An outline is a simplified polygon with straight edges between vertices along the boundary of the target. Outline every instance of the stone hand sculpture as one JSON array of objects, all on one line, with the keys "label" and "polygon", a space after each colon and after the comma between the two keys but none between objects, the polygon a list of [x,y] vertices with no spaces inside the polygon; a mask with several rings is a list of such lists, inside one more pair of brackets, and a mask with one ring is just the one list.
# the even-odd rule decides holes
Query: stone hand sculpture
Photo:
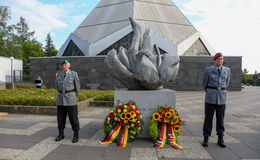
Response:
[{"label": "stone hand sculpture", "polygon": [[108,71],[110,75],[118,80],[126,87],[131,90],[155,90],[163,88],[163,84],[167,82],[172,81],[176,78],[178,72],[179,66],[179,56],[175,53],[170,53],[160,54],[160,51],[157,45],[152,42],[151,33],[151,29],[146,29],[144,34],[142,33],[142,29],[140,25],[135,22],[131,17],[130,20],[134,33],[131,45],[128,49],[123,48],[125,47],[120,47],[119,51],[117,56],[117,51],[113,49],[109,51],[105,59],[105,63],[107,67]]}]

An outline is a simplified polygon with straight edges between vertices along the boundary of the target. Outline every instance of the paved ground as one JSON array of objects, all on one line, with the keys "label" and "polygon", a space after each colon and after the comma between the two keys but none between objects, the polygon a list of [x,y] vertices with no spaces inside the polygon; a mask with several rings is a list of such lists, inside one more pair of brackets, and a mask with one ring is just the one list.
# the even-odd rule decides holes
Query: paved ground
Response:
[{"label": "paved ground", "polygon": [[54,139],[57,134],[56,123],[56,117],[50,116],[39,116],[14,114],[7,117],[0,117],[0,159],[31,160],[37,159],[54,160],[65,160],[69,159],[78,160],[95,160],[93,159],[122,160],[128,159],[135,160],[161,160],[176,159],[180,160],[191,159],[249,159],[260,159],[260,88],[253,87],[249,87],[239,92],[228,92],[228,100],[225,120],[226,132],[225,140],[227,145],[225,149],[221,148],[216,145],[217,140],[215,134],[210,138],[210,143],[208,148],[204,148],[199,144],[202,142],[203,106],[204,92],[177,92],[177,107],[187,124],[184,128],[178,141],[185,149],[183,150],[175,150],[167,146],[162,149],[154,149],[152,142],[148,139],[138,139],[134,142],[128,144],[127,148],[118,148],[115,144],[103,145],[99,144],[98,140],[103,139],[104,134],[102,128],[103,118],[108,112],[108,108],[100,107],[91,107],[80,113],[80,119],[81,127],[79,144],[71,144],[72,132],[68,124],[65,132],[66,138],[60,142],[54,142]]}]

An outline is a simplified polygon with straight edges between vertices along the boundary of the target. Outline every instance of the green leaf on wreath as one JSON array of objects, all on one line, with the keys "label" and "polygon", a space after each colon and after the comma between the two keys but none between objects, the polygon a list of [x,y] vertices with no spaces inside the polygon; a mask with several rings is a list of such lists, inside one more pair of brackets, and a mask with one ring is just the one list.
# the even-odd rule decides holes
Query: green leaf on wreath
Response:
[{"label": "green leaf on wreath", "polygon": [[158,122],[153,120],[151,120],[148,125],[149,135],[150,133],[151,138],[155,141],[158,135]]}]

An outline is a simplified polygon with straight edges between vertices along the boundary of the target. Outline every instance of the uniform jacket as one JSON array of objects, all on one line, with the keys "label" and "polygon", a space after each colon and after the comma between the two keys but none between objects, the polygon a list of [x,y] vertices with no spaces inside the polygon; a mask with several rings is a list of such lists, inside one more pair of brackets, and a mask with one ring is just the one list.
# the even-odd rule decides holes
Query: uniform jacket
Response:
[{"label": "uniform jacket", "polygon": [[56,74],[56,88],[58,92],[57,95],[56,105],[65,106],[69,106],[76,105],[76,95],[79,93],[80,89],[80,85],[78,75],[76,72],[72,71],[69,70],[66,74],[66,76],[64,79],[64,72],[60,71],[59,70]]},{"label": "uniform jacket", "polygon": [[213,89],[207,88],[207,86],[216,87],[227,88],[229,84],[230,80],[230,68],[229,68],[222,66],[222,70],[220,75],[218,72],[217,67],[218,66],[212,65],[205,70],[203,78],[203,87],[206,93],[205,98],[205,103],[221,105],[224,104],[226,104],[226,89],[224,90]]}]

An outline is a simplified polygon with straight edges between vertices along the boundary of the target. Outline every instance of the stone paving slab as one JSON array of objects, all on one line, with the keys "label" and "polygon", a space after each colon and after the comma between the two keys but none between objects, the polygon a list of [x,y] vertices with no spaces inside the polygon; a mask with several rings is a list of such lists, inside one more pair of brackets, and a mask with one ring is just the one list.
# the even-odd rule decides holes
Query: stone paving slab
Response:
[{"label": "stone paving slab", "polygon": [[67,127],[65,131],[65,139],[59,142],[53,141],[57,135],[57,124],[55,116],[47,116],[15,114],[11,114],[6,117],[0,117],[0,159],[15,160],[37,160],[41,159],[48,160],[64,160],[68,159],[79,160],[84,160],[88,159],[95,160],[121,160],[123,159],[138,160],[199,160],[218,159],[223,160],[232,159],[237,160],[241,159],[248,160],[260,160],[260,98],[259,100],[260,91],[260,87],[248,87],[243,90],[236,92],[228,92],[228,99],[225,120],[226,131],[224,136],[227,148],[221,148],[216,144],[217,138],[214,123],[213,127],[213,131],[209,141],[209,147],[205,148],[200,145],[203,139],[202,133],[202,129],[204,117],[204,92],[191,92],[177,91],[176,98],[177,102],[176,106],[182,117],[186,122],[187,125],[183,127],[183,131],[178,139],[178,143],[184,147],[184,150],[176,150],[167,145],[161,149],[153,148],[153,144],[151,140],[147,138],[139,138],[134,142],[128,144],[126,148],[118,148],[115,143],[102,145],[98,142],[104,138],[103,125],[103,118],[109,113],[110,107],[90,107],[83,111],[79,114],[81,128],[80,133],[80,139],[78,143],[71,143],[73,132],[67,120]]}]

